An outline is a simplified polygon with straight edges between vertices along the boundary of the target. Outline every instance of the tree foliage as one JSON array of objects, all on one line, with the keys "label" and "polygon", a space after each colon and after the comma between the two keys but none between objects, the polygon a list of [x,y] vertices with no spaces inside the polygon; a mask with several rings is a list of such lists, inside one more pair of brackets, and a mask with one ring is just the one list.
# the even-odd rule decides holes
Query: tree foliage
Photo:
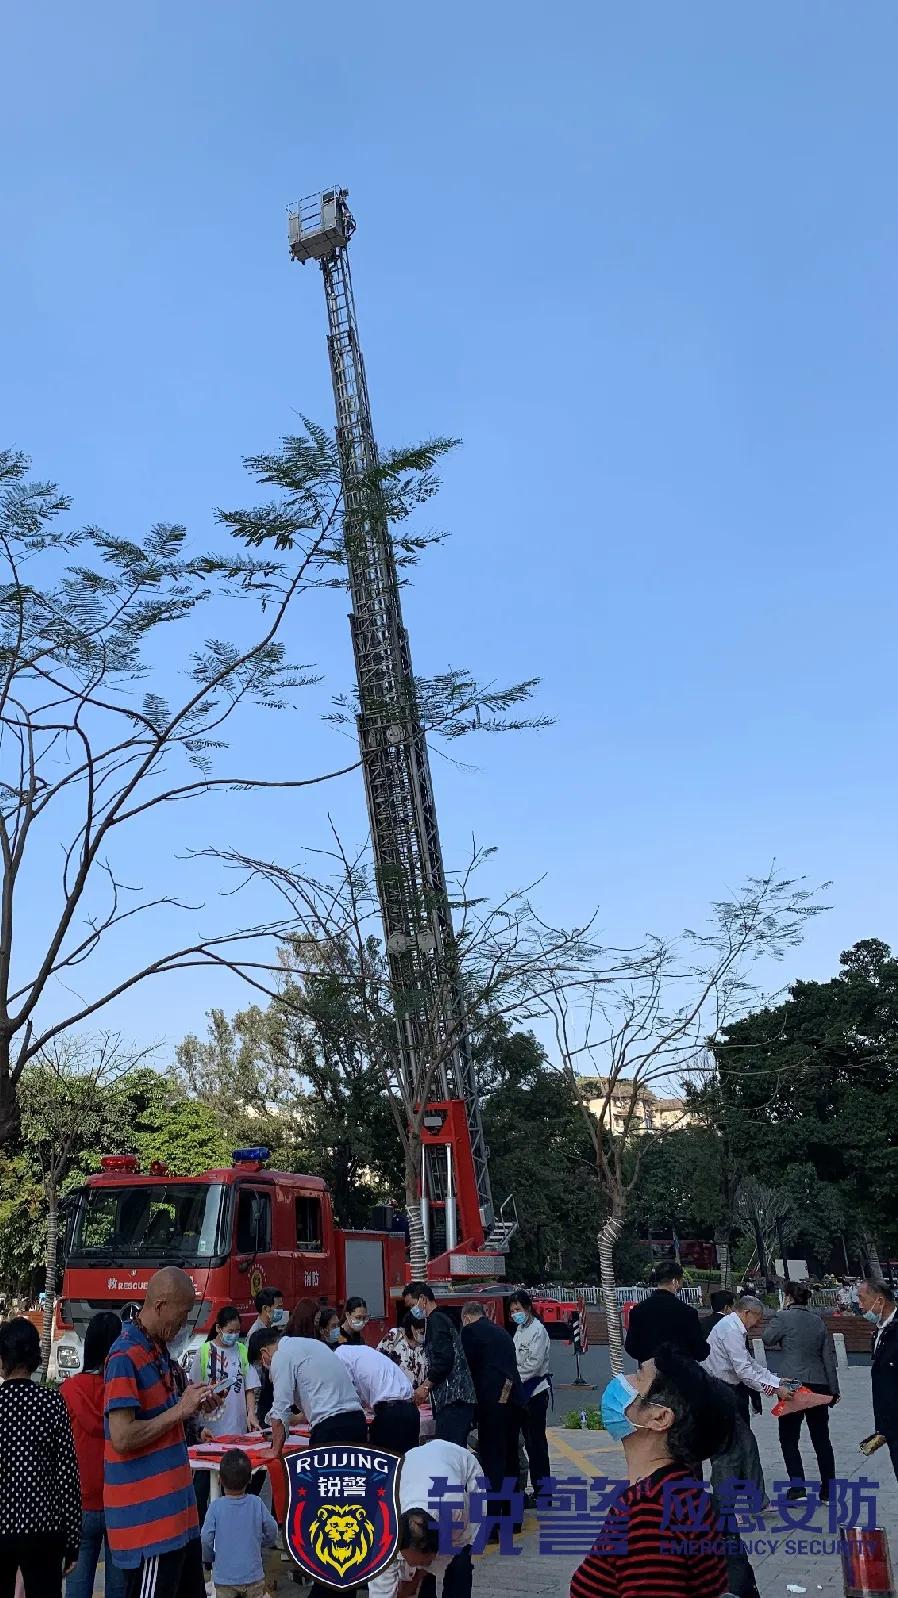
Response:
[{"label": "tree foliage", "polygon": [[[519,1023],[538,1013],[546,990],[566,992],[596,970],[603,953],[590,940],[589,927],[568,929],[551,927],[533,906],[529,889],[513,890],[496,900],[475,893],[476,872],[493,851],[474,847],[468,866],[448,877],[449,904],[454,917],[453,933],[433,945],[426,998],[396,978],[396,966],[385,954],[374,864],[367,847],[351,855],[335,833],[333,850],[316,851],[309,870],[228,852],[223,858],[250,879],[261,879],[282,898],[293,932],[289,945],[291,969],[304,988],[294,1000],[313,1023],[319,1048],[343,1050],[343,1071],[372,1067],[383,1089],[403,1152],[405,1198],[411,1226],[413,1269],[424,1270],[423,1229],[418,1193],[423,1119],[428,1102],[443,1096],[444,1073],[451,1080],[467,1037],[475,1035],[489,1017]],[[397,1025],[414,1014],[415,1050],[400,1051]],[[336,1021],[336,1032],[328,1039],[328,1028]]]},{"label": "tree foliage", "polygon": [[[400,582],[425,550],[445,540],[444,532],[419,527],[414,517],[439,492],[439,463],[457,446],[458,440],[436,437],[418,445],[387,451],[367,475],[354,482],[352,512],[346,513],[339,446],[335,436],[304,417],[302,434],[284,438],[278,451],[247,457],[243,464],[260,485],[276,490],[273,498],[256,507],[219,511],[220,519],[236,537],[252,549],[273,545],[279,552],[292,551],[324,523],[340,522],[341,538],[328,541],[324,553],[326,567],[320,581],[334,587],[349,588],[356,554],[363,565],[372,526],[391,551]],[[428,736],[452,741],[473,732],[515,731],[549,725],[550,717],[512,714],[529,701],[540,682],[535,677],[505,685],[478,681],[469,669],[449,666],[435,674],[415,676],[409,687],[411,703],[391,707],[392,720],[417,719]],[[360,700],[356,689],[335,696],[329,719],[339,725],[355,727]]]},{"label": "tree foliage", "polygon": [[841,955],[839,975],[825,982],[795,982],[783,1003],[759,1009],[728,1026],[714,1048],[714,1073],[700,1099],[714,1124],[726,1131],[742,1169],[769,1186],[781,1185],[794,1196],[801,1223],[795,1237],[808,1252],[825,1255],[842,1234],[863,1239],[868,1232],[894,1247],[898,1241],[895,1218],[898,1211],[898,963],[885,943],[868,938]]},{"label": "tree foliage", "polygon": [[[648,1137],[641,1160],[638,1183],[634,1189],[630,1212],[630,1221],[642,1230],[664,1236],[672,1235],[701,1237],[719,1227],[725,1216],[719,1172],[720,1149],[718,1135],[713,1129],[703,1126],[685,1125],[670,1131],[665,1137]],[[627,1158],[628,1164],[635,1157],[632,1151]]]},{"label": "tree foliage", "polygon": [[[236,928],[149,955],[134,933],[133,919],[164,907],[189,907],[173,893],[146,893],[133,885],[133,863],[143,819],[161,807],[223,791],[305,786],[294,771],[221,771],[222,757],[241,711],[283,710],[314,675],[290,661],[280,635],[289,609],[316,584],[339,543],[339,517],[324,497],[318,521],[308,521],[286,561],[249,555],[235,546],[224,553],[190,551],[184,526],[160,522],[141,538],[64,525],[69,502],[52,483],[30,480],[25,456],[0,452],[0,1143],[16,1135],[16,1086],[27,1064],[137,983],[169,970],[208,964],[248,969],[247,947],[270,944],[277,927]],[[116,977],[91,983],[91,958],[111,933],[125,969]],[[56,890],[31,891],[34,863],[58,853],[61,866]],[[79,997],[48,1019],[43,1001],[49,983],[55,996],[69,991],[77,968]],[[225,634],[202,639],[202,619],[211,599]],[[31,934],[26,957],[12,936],[27,906]]]},{"label": "tree foliage", "polygon": [[[102,1154],[135,1154],[146,1171],[153,1160],[163,1160],[175,1174],[186,1175],[230,1164],[231,1143],[226,1129],[207,1105],[189,1099],[174,1078],[143,1064],[117,1074],[96,1072],[96,1050],[103,1042],[78,1038],[67,1041],[70,1069],[63,1071],[38,1061],[26,1067],[21,1080],[21,1116],[16,1151],[0,1160],[0,1282],[6,1291],[31,1293],[35,1273],[44,1268],[48,1202],[48,1172],[54,1168],[61,1198],[99,1169]],[[72,1053],[81,1054],[85,1070],[76,1071]]]},{"label": "tree foliage", "polygon": [[[647,1149],[659,1134],[646,1132],[644,1110],[647,1093],[676,1093],[703,1071],[709,1046],[727,1024],[748,1010],[755,994],[755,972],[760,959],[778,959],[800,943],[806,924],[822,908],[801,881],[779,876],[772,868],[763,878],[749,878],[734,899],[715,902],[704,930],[685,929],[677,941],[654,937],[622,959],[617,973],[597,973],[591,981],[578,983],[571,993],[550,987],[544,998],[544,1010],[554,1027],[559,1067],[579,1100],[593,1144],[599,1180],[608,1204],[598,1240],[603,1298],[608,1319],[612,1369],[623,1369],[623,1343],[614,1272],[614,1249],[623,1234]],[[619,1123],[615,1109],[625,1106]]]},{"label": "tree foliage", "polygon": [[491,1153],[491,1177],[496,1194],[514,1196],[520,1225],[512,1243],[508,1266],[508,1277],[535,1283],[558,1277],[567,1281],[593,1280],[596,1270],[595,1236],[602,1219],[603,1202],[598,1185],[592,1146],[579,1109],[562,1078],[550,1067],[544,1048],[531,1033],[511,1030],[507,1023],[497,1019],[480,1036],[475,1054],[484,1092],[484,1126]]},{"label": "tree foliage", "polygon": [[367,1225],[372,1206],[402,1187],[401,1153],[381,1076],[365,1052],[366,1034],[352,1013],[353,990],[337,982],[332,972],[291,971],[289,949],[279,993],[266,1007],[253,1006],[228,1020],[220,1010],[211,1012],[205,1040],[189,1035],[178,1047],[179,1071],[188,1090],[222,1119],[234,1143],[263,1143],[271,1149],[273,1165],[288,1170],[303,1170],[324,1177],[331,1189],[338,1221],[349,1227]]}]

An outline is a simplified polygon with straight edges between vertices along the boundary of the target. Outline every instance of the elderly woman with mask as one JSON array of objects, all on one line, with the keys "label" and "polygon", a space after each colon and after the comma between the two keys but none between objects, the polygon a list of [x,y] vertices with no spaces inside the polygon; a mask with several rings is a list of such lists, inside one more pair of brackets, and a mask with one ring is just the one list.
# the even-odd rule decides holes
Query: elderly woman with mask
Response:
[{"label": "elderly woman with mask", "polygon": [[730,1394],[692,1360],[669,1345],[661,1345],[633,1377],[615,1376],[602,1395],[602,1418],[609,1435],[623,1442],[628,1486],[612,1503],[597,1542],[571,1579],[571,1598],[638,1598],[663,1593],[666,1598],[719,1598],[730,1592],[723,1534],[706,1487],[695,1475],[701,1461],[720,1450],[732,1431],[734,1408]]}]

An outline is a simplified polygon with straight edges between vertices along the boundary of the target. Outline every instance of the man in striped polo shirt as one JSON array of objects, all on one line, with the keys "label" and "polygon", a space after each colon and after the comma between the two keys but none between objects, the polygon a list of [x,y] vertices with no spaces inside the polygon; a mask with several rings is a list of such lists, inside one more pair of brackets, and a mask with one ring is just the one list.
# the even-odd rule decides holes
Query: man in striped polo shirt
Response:
[{"label": "man in striped polo shirt", "polygon": [[198,1517],[183,1423],[209,1401],[210,1388],[192,1385],[183,1390],[166,1344],[184,1325],[195,1300],[194,1285],[186,1272],[170,1267],[159,1270],[150,1280],[139,1318],[123,1325],[121,1336],[112,1346],[105,1369],[105,1429],[104,1502],[107,1535],[114,1563],[127,1572],[127,1598],[206,1598]]}]

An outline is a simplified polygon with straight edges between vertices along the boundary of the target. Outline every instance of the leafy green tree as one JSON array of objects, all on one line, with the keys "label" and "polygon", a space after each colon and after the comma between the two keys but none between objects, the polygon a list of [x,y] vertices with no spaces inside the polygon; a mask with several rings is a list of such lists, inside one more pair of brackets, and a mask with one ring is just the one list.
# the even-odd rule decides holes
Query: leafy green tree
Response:
[{"label": "leafy green tree", "polygon": [[95,1040],[72,1035],[47,1047],[22,1078],[20,1097],[20,1126],[27,1152],[43,1183],[45,1203],[45,1235],[44,1242],[45,1292],[42,1337],[42,1358],[44,1375],[49,1361],[57,1277],[59,1201],[79,1149],[99,1138],[106,1124],[105,1093],[133,1063],[117,1037],[108,1035]]},{"label": "leafy green tree", "polygon": [[176,1048],[178,1076],[183,1090],[217,1118],[234,1146],[248,1143],[268,1145],[278,1166],[287,1165],[300,1140],[302,1110],[305,1100],[290,1077],[288,1065],[273,1052],[269,1007],[253,1004],[229,1017],[219,1007],[208,1012],[205,1036],[189,1033]]},{"label": "leafy green tree", "polygon": [[122,1140],[122,1151],[136,1155],[144,1171],[155,1161],[161,1161],[173,1174],[186,1176],[230,1166],[234,1145],[223,1122],[212,1106],[188,1097],[177,1083],[155,1071],[130,1072],[109,1096],[107,1114],[115,1123],[128,1125],[130,1132]]},{"label": "leafy green tree", "polygon": [[650,1137],[641,1160],[638,1182],[633,1192],[631,1220],[641,1229],[664,1235],[699,1236],[718,1227],[722,1218],[722,1201],[718,1169],[720,1155],[718,1135],[706,1126],[684,1125],[673,1129],[665,1137]]},{"label": "leafy green tree", "polygon": [[41,1268],[51,1311],[56,1285],[59,1207],[66,1194],[99,1169],[103,1153],[134,1154],[145,1171],[155,1159],[163,1161],[174,1174],[189,1175],[230,1164],[232,1142],[211,1107],[188,1098],[178,1082],[140,1063],[141,1055],[127,1051],[115,1037],[86,1038],[72,1034],[26,1068],[20,1083],[20,1123],[16,1152],[0,1162],[0,1280],[7,1291],[31,1293],[36,1272]]},{"label": "leafy green tree", "polygon": [[[288,614],[330,572],[341,548],[338,505],[307,459],[302,527],[294,519],[288,560],[256,558],[233,546],[224,553],[190,552],[183,526],[159,523],[141,539],[63,524],[70,503],[52,483],[29,481],[27,458],[12,451],[0,453],[0,1145],[16,1138],[18,1085],[25,1067],[71,1030],[76,1030],[125,991],[166,971],[215,964],[257,978],[281,923],[220,931],[157,950],[133,934],[133,920],[163,906],[191,908],[163,888],[146,894],[132,887],[133,860],[140,853],[142,820],[160,808],[219,792],[297,788],[322,777],[301,778],[290,769],[220,769],[229,734],[238,732],[242,715],[284,708],[297,690],[315,679],[290,663],[280,637]],[[60,859],[59,883],[34,893],[32,861]],[[216,597],[225,635],[202,642],[202,607]],[[102,944],[113,945],[120,964],[115,976],[92,958]],[[14,927],[28,920],[28,953],[13,947]],[[59,996],[76,992],[71,974],[77,969],[77,996],[59,1012]],[[49,986],[55,1000],[50,1016],[43,1003]]]},{"label": "leafy green tree", "polygon": [[[375,1203],[402,1187],[401,1146],[379,1067],[371,1062],[369,1050],[370,1027],[356,1008],[358,988],[341,980],[331,963],[317,962],[314,949],[284,950],[284,969],[277,996],[264,1008],[254,1006],[228,1021],[221,1011],[212,1011],[205,1040],[190,1036],[177,1048],[181,1077],[198,1100],[226,1116],[231,1135],[240,1141],[265,1142],[271,1149],[274,1162],[286,1169],[311,1171],[328,1181],[338,1219],[346,1226],[365,1226]],[[381,1018],[382,1025],[391,1033],[390,1018]]]},{"label": "leafy green tree", "polygon": [[533,1034],[513,1030],[500,1018],[494,1019],[477,1042],[476,1059],[481,1082],[486,1089],[484,1125],[491,1156],[491,1175],[496,1192],[515,1195],[520,1228],[512,1243],[508,1268],[510,1276],[537,1283],[552,1275],[575,1281],[592,1279],[595,1272],[594,1236],[601,1221],[602,1201],[596,1176],[594,1152],[578,1106],[563,1079],[549,1065],[545,1051]]},{"label": "leafy green tree", "polygon": [[578,1011],[569,994],[550,989],[544,999],[545,1012],[554,1024],[560,1066],[580,1101],[593,1144],[606,1210],[597,1241],[612,1370],[623,1369],[623,1336],[616,1294],[614,1249],[624,1230],[647,1150],[656,1138],[667,1134],[646,1127],[647,1094],[677,1090],[703,1074],[710,1046],[730,1023],[746,1012],[755,996],[751,975],[759,959],[778,958],[801,941],[807,921],[821,910],[801,881],[779,877],[771,870],[763,879],[749,878],[735,899],[714,903],[705,931],[685,930],[677,941],[650,939],[643,949],[629,954],[626,971],[615,979],[607,973],[577,986]]},{"label": "leafy green tree", "polygon": [[31,1299],[34,1293],[35,1279],[45,1253],[46,1231],[46,1202],[44,1185],[27,1153],[17,1153],[0,1159],[0,1280],[4,1293]]},{"label": "leafy green tree", "polygon": [[802,1219],[799,1240],[809,1251],[825,1254],[840,1237],[856,1236],[872,1265],[878,1263],[877,1242],[896,1247],[898,1200],[898,963],[885,943],[869,938],[841,955],[839,975],[825,982],[795,982],[785,1002],[757,1010],[727,1027],[714,1048],[714,1073],[703,1095],[706,1112],[726,1134],[742,1167],[767,1185],[781,1183],[795,1193]]}]

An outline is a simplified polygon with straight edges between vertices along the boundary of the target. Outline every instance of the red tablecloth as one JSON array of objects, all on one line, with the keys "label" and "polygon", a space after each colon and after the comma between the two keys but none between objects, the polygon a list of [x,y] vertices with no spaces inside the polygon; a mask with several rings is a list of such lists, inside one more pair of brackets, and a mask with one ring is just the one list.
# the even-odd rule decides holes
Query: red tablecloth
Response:
[{"label": "red tablecloth", "polygon": [[[267,1470],[272,1490],[272,1511],[279,1524],[284,1523],[287,1507],[287,1487],[286,1474],[282,1458],[274,1456],[269,1439],[256,1432],[243,1435],[222,1435],[213,1442],[196,1444],[188,1450],[192,1469],[216,1471],[224,1454],[234,1448],[240,1448],[247,1454],[254,1471],[263,1468]],[[309,1425],[291,1427],[284,1446],[284,1455],[290,1455],[309,1447]]]},{"label": "red tablecloth", "polygon": [[[272,1511],[279,1524],[283,1524],[287,1508],[287,1489],[286,1472],[282,1460],[273,1454],[269,1437],[259,1433],[250,1433],[243,1435],[222,1435],[211,1442],[196,1444],[188,1450],[191,1468],[216,1472],[222,1457],[229,1449],[240,1448],[246,1453],[254,1470],[267,1469],[272,1489]],[[285,1457],[309,1447],[309,1423],[302,1422],[290,1427],[284,1447]],[[422,1441],[433,1435],[432,1413],[429,1405],[421,1405],[420,1409]]]}]

